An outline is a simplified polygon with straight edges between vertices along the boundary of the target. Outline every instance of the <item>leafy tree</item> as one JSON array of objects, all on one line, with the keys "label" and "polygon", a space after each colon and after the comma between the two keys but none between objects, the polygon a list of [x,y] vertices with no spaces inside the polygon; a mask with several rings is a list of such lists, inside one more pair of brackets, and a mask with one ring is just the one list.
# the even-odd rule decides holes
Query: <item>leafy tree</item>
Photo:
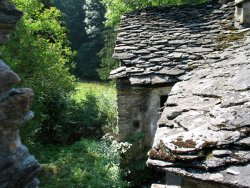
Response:
[{"label": "leafy tree", "polygon": [[97,0],[54,0],[54,4],[62,11],[64,15],[64,19],[66,23],[66,26],[69,31],[69,39],[71,43],[72,48],[77,51],[76,62],[76,74],[80,79],[87,80],[98,80],[98,75],[96,70],[100,63],[100,59],[96,54],[103,48],[103,37],[104,23],[103,25],[105,11],[104,6]]},{"label": "leafy tree", "polygon": [[76,59],[77,64],[76,65],[76,75],[80,78],[86,80],[98,80],[98,75],[96,70],[98,67],[100,63],[100,59],[97,55],[97,53],[101,50],[103,46],[103,41],[101,37],[98,41],[95,37],[94,39],[91,39],[82,44],[78,51]]},{"label": "leafy tree", "polygon": [[99,55],[101,59],[101,64],[99,69],[98,70],[99,77],[103,80],[108,80],[109,74],[111,70],[118,66],[118,60],[112,58],[113,51],[115,46],[116,37],[116,33],[111,27],[104,32],[105,39],[104,40],[104,48],[100,51]]},{"label": "leafy tree", "polygon": [[121,17],[124,13],[132,11],[137,9],[141,9],[147,7],[159,6],[163,6],[185,4],[193,4],[200,3],[208,1],[209,0],[135,0],[101,0],[101,1],[104,5],[106,9],[106,13],[105,16],[107,20],[106,25],[114,27],[115,25],[116,27],[119,22]]},{"label": "leafy tree", "polygon": [[[69,93],[74,90],[74,84],[75,78],[71,75],[69,71],[73,67],[72,63],[73,54],[70,48],[66,45],[67,41],[65,33],[66,29],[60,25],[61,13],[56,8],[52,7],[48,9],[38,0],[13,0],[17,8],[24,12],[24,15],[18,24],[16,30],[11,37],[8,44],[1,50],[3,59],[19,74],[22,80],[22,87],[31,87],[35,93],[33,101],[33,109],[35,113],[35,119],[32,125],[36,125],[36,130],[46,129],[49,127],[54,128],[57,123],[59,112],[56,111],[59,101]],[[51,114],[51,109],[56,110]]]},{"label": "leafy tree", "polygon": [[104,9],[103,5],[98,1],[100,0],[86,0],[86,2],[83,8],[84,11],[86,16],[84,21],[85,25],[85,30],[88,35],[88,37],[84,43],[82,44],[78,50],[78,53],[76,61],[77,61],[77,75],[81,78],[91,80],[95,79],[94,80],[98,79],[98,75],[96,70],[98,67],[100,63],[100,59],[97,55],[99,51],[103,48],[103,37],[104,23],[103,25],[104,17]]},{"label": "leafy tree", "polygon": [[98,1],[100,0],[86,0],[86,3],[83,8],[84,8],[86,16],[84,21],[86,25],[85,28],[86,31],[90,38],[93,37],[97,37],[101,35],[102,35],[102,31],[104,30],[104,26],[103,24],[105,11],[103,5]]},{"label": "leafy tree", "polygon": [[54,0],[53,3],[63,14],[63,20],[65,21],[65,25],[67,28],[69,41],[71,42],[71,46],[73,50],[78,50],[81,45],[85,42],[88,37],[87,32],[86,34],[85,28],[86,26],[84,21],[85,19],[85,12],[83,8],[85,4],[85,0]]}]

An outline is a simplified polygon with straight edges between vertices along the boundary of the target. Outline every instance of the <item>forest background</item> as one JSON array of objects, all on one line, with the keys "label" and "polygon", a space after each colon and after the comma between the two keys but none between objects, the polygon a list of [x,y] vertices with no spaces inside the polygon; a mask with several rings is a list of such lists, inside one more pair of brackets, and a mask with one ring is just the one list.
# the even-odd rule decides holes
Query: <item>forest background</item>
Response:
[{"label": "forest background", "polygon": [[[146,170],[145,161],[141,160],[129,169],[127,165],[121,164],[121,158],[124,152],[133,146],[128,143],[120,143],[116,141],[118,131],[116,121],[117,114],[116,107],[116,91],[113,83],[108,80],[109,72],[119,64],[112,56],[115,43],[116,32],[121,16],[125,13],[138,9],[155,6],[164,6],[206,2],[206,0],[97,0],[12,0],[18,9],[24,12],[23,16],[9,40],[8,44],[0,49],[0,57],[10,65],[12,69],[20,75],[22,82],[18,87],[28,87],[33,89],[34,93],[32,109],[35,113],[35,118],[20,131],[23,141],[37,158],[42,165],[41,182],[41,187],[86,187],[93,188],[112,187],[116,188],[123,187],[139,187],[143,184],[149,184],[154,174]],[[132,142],[141,142],[139,137]]]}]

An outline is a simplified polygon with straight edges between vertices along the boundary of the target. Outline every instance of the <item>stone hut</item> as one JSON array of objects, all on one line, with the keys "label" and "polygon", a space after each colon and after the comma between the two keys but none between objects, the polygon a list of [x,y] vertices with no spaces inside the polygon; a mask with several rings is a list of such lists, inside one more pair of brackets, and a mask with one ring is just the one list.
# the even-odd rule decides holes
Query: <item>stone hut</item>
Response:
[{"label": "stone hut", "polygon": [[250,69],[249,65],[250,57],[250,28],[235,29],[234,25],[237,20],[234,16],[237,3],[230,1],[224,4],[211,4],[191,6],[160,8],[153,8],[136,11],[123,16],[118,33],[114,57],[120,60],[120,67],[111,72],[111,77],[117,79],[118,101],[118,121],[120,138],[124,139],[138,132],[144,134],[143,147],[152,144],[152,148],[149,152],[148,166],[160,169],[166,172],[166,185],[152,185],[153,188],[171,188],[175,187],[190,188],[227,188],[231,187],[244,188],[250,187],[249,177],[250,173],[250,142],[249,138],[250,132],[249,123],[250,111]]},{"label": "stone hut", "polygon": [[118,114],[119,136],[121,140],[125,140],[135,134],[143,134],[142,146],[151,146],[155,133],[157,121],[160,117],[161,110],[167,99],[173,85],[183,79],[182,77],[192,70],[206,63],[218,61],[222,58],[219,54],[227,45],[222,39],[228,37],[234,25],[234,7],[232,2],[226,5],[216,4],[177,7],[145,9],[133,12],[123,16],[118,31],[116,46],[114,52],[113,57],[120,60],[120,67],[110,72],[110,78],[115,78],[117,83],[118,99]]}]

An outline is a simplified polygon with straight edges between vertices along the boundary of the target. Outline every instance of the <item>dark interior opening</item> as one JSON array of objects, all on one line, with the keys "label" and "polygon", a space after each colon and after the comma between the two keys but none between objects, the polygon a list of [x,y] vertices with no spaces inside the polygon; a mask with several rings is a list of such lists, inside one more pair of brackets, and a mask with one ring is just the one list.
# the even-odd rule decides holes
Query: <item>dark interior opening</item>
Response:
[{"label": "dark interior opening", "polygon": [[160,108],[162,108],[166,105],[164,105],[168,98],[168,95],[164,95],[160,96]]},{"label": "dark interior opening", "polygon": [[238,8],[242,8],[243,7],[243,3],[240,3],[236,5]]},{"label": "dark interior opening", "polygon": [[139,129],[140,127],[140,121],[138,120],[134,120],[133,122],[133,126],[135,129]]}]

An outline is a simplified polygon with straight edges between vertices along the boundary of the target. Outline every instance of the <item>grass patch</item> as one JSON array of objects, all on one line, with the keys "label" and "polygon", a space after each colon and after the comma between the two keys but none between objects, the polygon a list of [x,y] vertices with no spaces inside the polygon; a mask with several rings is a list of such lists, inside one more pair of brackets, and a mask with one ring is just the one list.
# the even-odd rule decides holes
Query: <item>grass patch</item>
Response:
[{"label": "grass patch", "polygon": [[89,92],[93,92],[95,95],[100,96],[101,96],[108,93],[110,96],[110,97],[115,99],[116,97],[116,90],[114,85],[106,84],[107,83],[91,82],[79,82],[77,83],[76,92],[72,94],[72,99],[73,99],[78,102],[83,101],[81,100],[86,100],[86,94]]}]

